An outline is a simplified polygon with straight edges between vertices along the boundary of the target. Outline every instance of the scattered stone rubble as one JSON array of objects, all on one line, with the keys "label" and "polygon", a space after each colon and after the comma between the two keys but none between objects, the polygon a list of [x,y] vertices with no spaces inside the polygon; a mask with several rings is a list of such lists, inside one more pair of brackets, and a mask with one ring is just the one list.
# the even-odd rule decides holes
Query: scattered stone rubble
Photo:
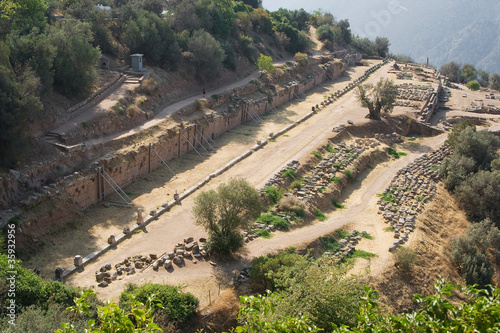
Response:
[{"label": "scattered stone rubble", "polygon": [[337,264],[342,263],[349,255],[353,254],[355,250],[355,246],[361,241],[363,237],[362,234],[366,234],[366,232],[359,233],[356,229],[350,234],[349,234],[344,238],[339,241],[340,247],[335,253],[327,252],[323,253],[324,256],[334,257]]},{"label": "scattered stone rubble", "polygon": [[286,182],[286,177],[284,174],[287,170],[292,169],[290,170],[296,171],[300,165],[299,161],[295,160],[293,160],[293,161],[289,163],[276,174],[267,182],[265,186],[273,186],[279,188],[283,187],[285,182]]},{"label": "scattered stone rubble", "polygon": [[409,101],[424,101],[428,100],[432,93],[434,92],[434,88],[430,85],[419,85],[413,84],[405,83],[397,86],[398,95],[397,99]]},{"label": "scattered stone rubble", "polygon": [[[380,142],[372,138],[359,138],[347,142],[343,141],[333,148],[334,152],[323,158],[310,173],[304,177],[305,181],[300,190],[294,187],[291,192],[283,194],[286,196],[294,196],[303,201],[306,202],[318,195],[330,183],[332,178],[336,177],[337,172],[340,172],[355,162],[356,159],[364,152],[379,145]],[[296,170],[299,165],[299,161],[292,161],[268,182],[265,186],[274,186],[278,188],[282,187],[285,179],[283,172],[289,169]],[[265,190],[261,188],[261,193]]]},{"label": "scattered stone rubble", "polygon": [[196,259],[200,261],[206,259],[210,256],[210,251],[207,247],[205,238],[201,238],[196,242],[193,237],[186,237],[184,241],[176,244],[171,252],[167,252],[159,256],[155,253],[152,253],[147,256],[143,255],[138,255],[126,258],[113,266],[109,262],[101,267],[99,271],[95,273],[96,281],[99,287],[107,287],[114,280],[120,279],[125,276],[132,275],[139,271],[143,271],[151,267],[157,272],[162,267],[168,270],[172,270],[174,264],[178,267],[184,267],[186,259]]},{"label": "scattered stone rubble", "polygon": [[411,73],[403,72],[399,72],[401,73],[397,73],[397,79],[404,80],[412,80],[413,78],[413,74]]},{"label": "scattered stone rubble", "polygon": [[448,147],[443,146],[432,153],[423,155],[407,166],[399,170],[384,193],[381,199],[378,200],[379,209],[378,213],[383,215],[385,222],[394,228],[394,243],[390,246],[389,251],[393,251],[408,240],[410,233],[414,231],[416,226],[416,217],[422,210],[425,204],[428,200],[432,199],[436,191],[436,185],[435,181],[439,178],[438,169],[445,157],[449,156],[452,152]]}]

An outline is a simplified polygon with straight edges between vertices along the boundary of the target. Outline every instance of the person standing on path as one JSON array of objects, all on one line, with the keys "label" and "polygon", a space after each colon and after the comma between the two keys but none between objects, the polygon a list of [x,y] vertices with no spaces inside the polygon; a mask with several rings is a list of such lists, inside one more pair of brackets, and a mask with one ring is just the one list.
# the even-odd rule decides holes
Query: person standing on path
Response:
[{"label": "person standing on path", "polygon": [[203,97],[205,97],[206,91],[206,89],[204,88],[202,89]]}]

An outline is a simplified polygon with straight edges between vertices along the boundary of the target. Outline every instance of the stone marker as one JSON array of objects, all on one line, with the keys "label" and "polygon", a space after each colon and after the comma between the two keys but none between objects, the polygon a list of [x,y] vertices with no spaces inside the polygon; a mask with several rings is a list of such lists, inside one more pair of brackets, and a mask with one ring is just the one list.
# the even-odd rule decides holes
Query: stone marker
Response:
[{"label": "stone marker", "polygon": [[114,245],[116,243],[116,239],[115,235],[110,235],[110,236],[107,241],[109,243],[107,244]]},{"label": "stone marker", "polygon": [[76,255],[74,258],[74,266],[76,266],[77,267],[82,265],[83,263],[83,259],[80,255]]},{"label": "stone marker", "polygon": [[137,223],[139,226],[143,226],[144,224],[144,219],[142,213],[142,208],[138,208],[137,211]]},{"label": "stone marker", "polygon": [[57,268],[56,268],[55,272],[55,276],[56,280],[58,280],[62,279],[62,274],[63,276],[64,269],[60,267],[59,267]]},{"label": "stone marker", "polygon": [[124,235],[125,234],[129,234],[130,232],[130,228],[129,227],[125,227],[123,230]]}]

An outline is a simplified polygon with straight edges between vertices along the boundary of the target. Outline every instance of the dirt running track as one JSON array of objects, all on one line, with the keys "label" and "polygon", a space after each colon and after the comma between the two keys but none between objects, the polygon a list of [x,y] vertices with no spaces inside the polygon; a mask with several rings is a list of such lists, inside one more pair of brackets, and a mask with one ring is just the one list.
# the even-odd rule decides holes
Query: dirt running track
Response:
[{"label": "dirt running track", "polygon": [[[446,134],[406,144],[407,156],[380,164],[373,169],[363,172],[347,191],[351,191],[344,202],[346,209],[333,211],[325,222],[320,222],[286,233],[276,232],[271,239],[257,239],[247,244],[239,254],[241,260],[230,263],[220,263],[215,267],[205,261],[187,260],[185,267],[176,267],[170,272],[162,268],[157,273],[151,269],[113,282],[110,286],[96,290],[101,299],[117,300],[127,283],[142,284],[148,282],[163,283],[186,286],[186,290],[198,297],[203,305],[208,303],[208,294],[210,289],[213,301],[220,283],[223,289],[231,279],[234,270],[244,268],[252,258],[292,246],[299,247],[344,226],[365,230],[374,236],[374,241],[361,242],[359,248],[368,247],[380,256],[363,265],[375,272],[381,270],[391,259],[387,249],[392,242],[390,233],[383,232],[384,224],[376,212],[377,193],[383,192],[398,169],[406,165],[419,156],[440,146],[446,138]],[[357,124],[365,121],[366,110],[360,107],[352,91],[336,102],[280,137],[274,142],[269,142],[266,146],[210,182],[200,191],[214,188],[232,177],[243,177],[257,188],[262,187],[267,180],[293,159],[304,161],[308,159],[311,153],[333,136],[332,129],[335,125],[346,124],[348,119]],[[324,95],[346,85],[348,81],[314,89],[307,101],[289,103],[278,115],[270,116],[271,123],[259,126],[239,126],[232,134],[218,142],[221,147],[203,162],[189,162],[198,158],[194,154],[178,162],[192,166],[162,187],[152,189],[134,199],[134,203],[148,211],[159,203],[169,201],[174,190],[183,191],[191,186],[254,144],[256,139],[264,139],[269,132],[278,130],[309,112],[313,104],[319,103]],[[147,226],[146,231],[136,234],[67,279],[66,283],[83,287],[96,286],[94,273],[106,263],[116,264],[128,256],[153,253],[162,254],[173,250],[173,246],[188,236],[201,237],[206,236],[205,231],[194,224],[192,210],[195,194],[185,199],[182,203]],[[39,255],[54,260],[60,260],[59,264],[68,263],[75,254],[86,255],[84,239],[75,239],[81,253],[69,254],[60,250],[58,256],[56,245],[52,254],[50,249]],[[102,245],[109,234],[118,233],[124,226],[110,222],[94,231]],[[119,213],[119,208],[108,208],[108,213],[101,207],[87,213],[90,219],[114,212],[118,215],[125,214],[125,219],[133,220],[134,212]],[[386,76],[390,65],[386,65],[367,80],[372,83]],[[360,76],[367,67],[358,67],[350,73],[352,79]],[[137,182],[126,188],[132,192],[140,190],[142,185]],[[240,132],[252,131],[252,140]],[[280,119],[281,113],[288,116]],[[183,165],[174,165],[181,170]]]}]

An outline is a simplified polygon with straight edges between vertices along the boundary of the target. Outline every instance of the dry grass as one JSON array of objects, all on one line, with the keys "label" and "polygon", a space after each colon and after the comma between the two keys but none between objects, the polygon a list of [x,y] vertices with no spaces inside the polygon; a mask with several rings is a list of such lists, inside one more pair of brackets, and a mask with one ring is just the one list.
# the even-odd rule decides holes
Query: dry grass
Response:
[{"label": "dry grass", "polygon": [[371,277],[371,285],[378,290],[381,296],[381,302],[393,312],[405,312],[416,309],[416,305],[412,300],[414,294],[430,295],[434,293],[433,283],[440,277],[464,285],[458,271],[449,258],[447,248],[451,239],[464,234],[470,224],[467,220],[465,215],[458,207],[457,203],[440,184],[436,196],[417,220],[417,230],[411,235],[410,242],[405,247],[411,247],[418,256],[418,260],[411,271],[406,271],[393,266],[380,275]]},{"label": "dry grass", "polygon": [[157,82],[154,78],[150,77],[142,81],[140,85],[140,91],[146,94],[151,95],[156,91],[158,87],[158,83]]},{"label": "dry grass", "polygon": [[134,104],[132,104],[128,106],[126,110],[127,116],[128,118],[132,119],[138,116],[144,112],[139,108],[139,107]]},{"label": "dry grass", "polygon": [[199,311],[196,322],[193,322],[192,328],[195,330],[202,329],[206,332],[227,332],[237,325],[237,317],[240,304],[239,297],[233,288],[228,288],[220,292],[222,293],[212,301],[212,304],[207,306]]},{"label": "dry grass", "polygon": [[305,208],[305,204],[295,196],[285,196],[281,200],[280,199],[279,206],[282,211],[295,211],[299,209],[303,209]]}]

